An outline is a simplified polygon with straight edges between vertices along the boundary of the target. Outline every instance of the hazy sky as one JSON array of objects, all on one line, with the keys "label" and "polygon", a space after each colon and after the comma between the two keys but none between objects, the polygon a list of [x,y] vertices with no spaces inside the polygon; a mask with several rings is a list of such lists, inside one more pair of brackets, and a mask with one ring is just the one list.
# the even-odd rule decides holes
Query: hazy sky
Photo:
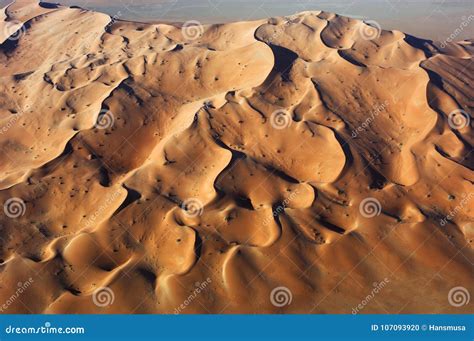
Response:
[{"label": "hazy sky", "polygon": [[[179,21],[196,20],[206,23],[222,22],[257,19],[280,15],[287,15],[306,10],[325,10],[360,18],[375,20],[384,28],[391,29],[396,29],[425,38],[444,40],[457,29],[463,26],[462,32],[456,38],[460,40],[474,37],[474,0],[357,0],[347,1],[335,0],[331,1],[307,0],[138,0],[58,0],[63,4],[79,6],[99,10],[123,19],[143,21],[157,20],[166,21]],[[3,4],[10,1],[0,0]]]}]

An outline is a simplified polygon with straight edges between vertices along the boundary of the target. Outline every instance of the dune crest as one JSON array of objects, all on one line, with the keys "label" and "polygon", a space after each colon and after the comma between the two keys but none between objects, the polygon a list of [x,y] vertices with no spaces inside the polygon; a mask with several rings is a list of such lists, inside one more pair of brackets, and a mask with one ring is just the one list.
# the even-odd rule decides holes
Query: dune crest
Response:
[{"label": "dune crest", "polygon": [[[0,303],[9,299],[19,283],[31,277],[35,283],[6,311],[12,313],[177,313],[348,313],[369,293],[374,283],[390,278],[390,284],[364,312],[379,313],[434,313],[469,312],[469,306],[458,308],[442,303],[451,287],[464,283],[473,292],[473,266],[474,182],[472,149],[473,41],[451,43],[447,48],[395,31],[380,30],[355,19],[320,11],[258,21],[192,27],[115,21],[105,14],[24,0],[9,5],[2,13],[0,57],[0,199],[5,213],[0,216]],[[270,298],[273,288],[284,286],[292,293],[291,305],[278,306]],[[106,287],[113,295],[113,302],[105,307],[95,301],[96,290]],[[10,212],[7,203],[14,197],[21,212]],[[198,286],[202,292],[181,308]]]}]

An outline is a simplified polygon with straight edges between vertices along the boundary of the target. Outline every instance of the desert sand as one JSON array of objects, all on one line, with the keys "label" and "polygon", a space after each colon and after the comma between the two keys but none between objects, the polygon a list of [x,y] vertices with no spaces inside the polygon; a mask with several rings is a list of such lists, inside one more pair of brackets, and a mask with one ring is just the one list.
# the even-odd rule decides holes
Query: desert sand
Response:
[{"label": "desert sand", "polygon": [[[412,37],[398,31],[380,30],[359,20],[319,11],[257,21],[204,26],[136,23],[116,20],[105,14],[29,0],[18,0],[1,11],[0,36],[0,211],[0,305],[5,313],[345,313],[386,313],[473,313],[473,302],[457,306],[449,303],[449,291],[459,285],[474,295],[474,173],[472,120],[474,91],[473,40],[442,44]],[[367,302],[375,286],[379,291]]]}]

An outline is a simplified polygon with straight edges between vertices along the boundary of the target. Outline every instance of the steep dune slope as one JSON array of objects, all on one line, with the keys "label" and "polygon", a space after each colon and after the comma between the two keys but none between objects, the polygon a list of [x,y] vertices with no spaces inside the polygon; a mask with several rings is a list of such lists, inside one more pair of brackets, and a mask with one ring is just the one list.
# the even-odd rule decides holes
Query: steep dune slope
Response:
[{"label": "steep dune slope", "polygon": [[[388,283],[362,312],[381,313],[447,313],[472,311],[472,304],[459,307],[448,304],[449,289],[460,285],[473,293],[474,179],[472,149],[472,42],[453,43],[447,48],[394,31],[380,31],[360,21],[324,12],[306,12],[289,17],[221,25],[179,27],[116,21],[101,13],[20,0],[5,9],[2,26],[17,25],[16,31],[7,33],[0,48],[0,200],[4,209],[0,217],[0,302],[6,302],[23,282],[33,282],[5,311],[18,313],[350,313],[381,282]],[[284,287],[285,303],[273,294]]]}]

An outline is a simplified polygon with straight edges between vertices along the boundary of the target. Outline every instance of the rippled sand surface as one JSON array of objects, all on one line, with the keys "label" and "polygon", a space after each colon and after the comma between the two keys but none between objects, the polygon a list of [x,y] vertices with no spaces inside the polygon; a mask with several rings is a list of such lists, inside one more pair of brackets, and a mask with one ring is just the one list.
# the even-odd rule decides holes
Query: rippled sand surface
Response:
[{"label": "rippled sand surface", "polygon": [[[254,21],[202,26],[190,21],[183,26],[122,22],[102,13],[19,0],[1,12],[0,36],[0,204],[0,301],[4,313],[472,313],[472,303],[457,306],[451,291],[458,286],[473,294],[474,191],[472,114],[473,110],[473,42],[432,43],[395,31],[382,30],[348,17],[318,11]],[[19,287],[22,293],[12,301]]]}]

